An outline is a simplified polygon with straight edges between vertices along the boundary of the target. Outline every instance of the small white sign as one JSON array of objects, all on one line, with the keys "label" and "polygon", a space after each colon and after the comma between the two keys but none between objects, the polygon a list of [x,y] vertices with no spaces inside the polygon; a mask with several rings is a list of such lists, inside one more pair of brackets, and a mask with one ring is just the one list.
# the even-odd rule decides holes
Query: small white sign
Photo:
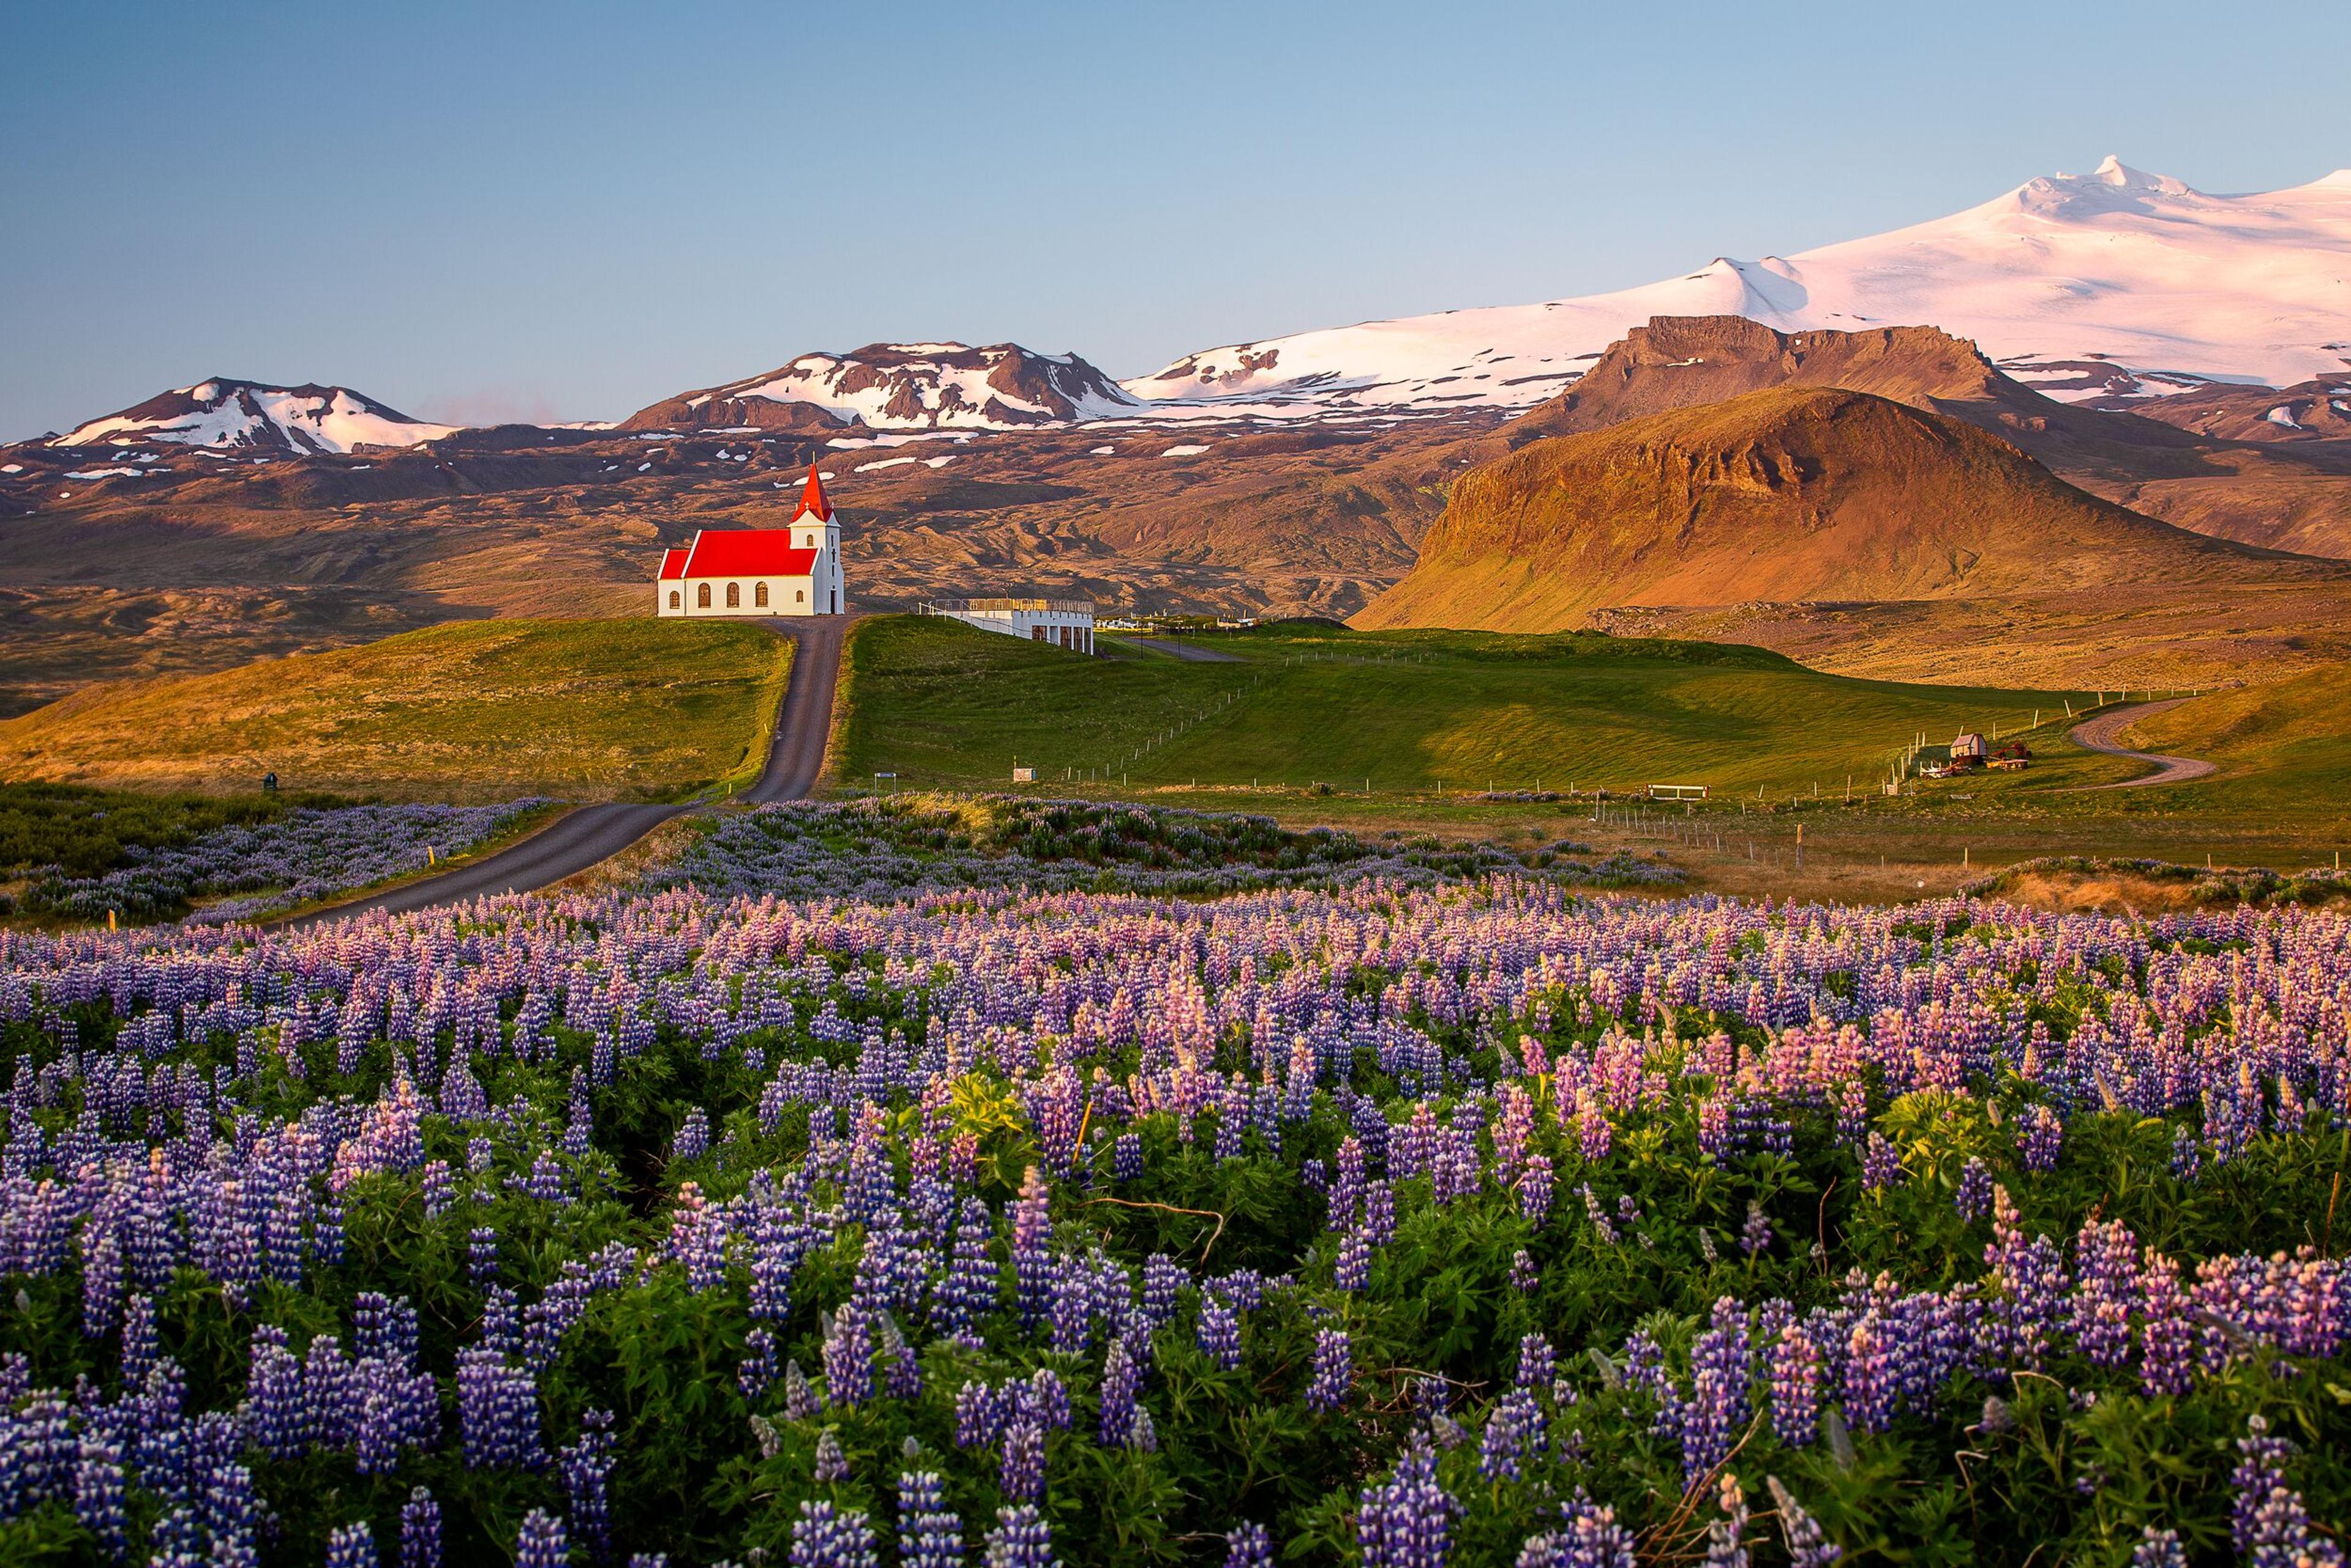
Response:
[{"label": "small white sign", "polygon": [[1033,783],[1035,779],[1035,768],[1029,766],[1016,766],[1012,770],[1012,782],[1017,783]]}]

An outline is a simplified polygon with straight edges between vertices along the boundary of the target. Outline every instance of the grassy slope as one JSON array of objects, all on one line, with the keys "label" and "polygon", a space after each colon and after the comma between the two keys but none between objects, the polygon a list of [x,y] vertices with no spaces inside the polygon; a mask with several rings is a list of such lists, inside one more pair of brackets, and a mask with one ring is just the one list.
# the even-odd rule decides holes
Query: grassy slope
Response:
[{"label": "grassy slope", "polygon": [[580,622],[491,621],[448,623],[358,647],[258,663],[214,675],[94,687],[0,726],[0,773],[10,778],[170,789],[249,789],[271,768],[285,787],[412,799],[487,800],[540,791],[583,799],[666,795],[755,776],[787,677],[791,644],[756,625],[634,620]]},{"label": "grassy slope", "polygon": [[[1851,680],[1818,674],[1755,649],[1570,635],[1515,637],[1460,632],[1367,633],[1281,626],[1217,640],[1243,662],[1188,664],[1169,659],[1089,660],[942,622],[892,618],[861,622],[850,644],[838,778],[853,788],[877,770],[896,771],[903,784],[1002,785],[1015,761],[1038,765],[1040,782],[1061,789],[1064,768],[1102,768],[1113,790],[1123,770],[1137,784],[1331,784],[1378,792],[1499,788],[1636,788],[1652,781],[1704,782],[1721,791],[1841,789],[1847,772],[1863,789],[1882,776],[1887,757],[1920,728],[1940,742],[1963,727],[2022,727],[2037,706],[2053,719],[2063,712],[2056,695]],[[1190,719],[1195,727],[1137,760],[1127,754],[1162,731]]]},{"label": "grassy slope", "polygon": [[2148,749],[2208,758],[2222,765],[2211,783],[2188,787],[2182,793],[2221,800],[2251,809],[2305,810],[2317,801],[2339,803],[2351,796],[2351,667],[2331,666],[2282,682],[2211,694],[2142,721],[2125,731],[2124,742]]}]

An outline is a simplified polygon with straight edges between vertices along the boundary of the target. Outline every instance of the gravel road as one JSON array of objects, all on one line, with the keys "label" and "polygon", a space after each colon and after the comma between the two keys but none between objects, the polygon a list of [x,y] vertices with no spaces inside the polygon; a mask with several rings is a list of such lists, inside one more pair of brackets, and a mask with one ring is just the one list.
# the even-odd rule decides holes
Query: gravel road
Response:
[{"label": "gravel road", "polygon": [[2089,750],[2137,759],[2156,766],[2157,772],[2109,784],[2085,787],[2085,790],[2137,788],[2175,784],[2205,777],[2216,771],[2216,764],[2206,760],[2138,751],[2118,744],[2116,737],[2133,722],[2173,708],[2190,698],[2175,698],[2121,708],[2097,716],[2072,728],[2071,739]]}]

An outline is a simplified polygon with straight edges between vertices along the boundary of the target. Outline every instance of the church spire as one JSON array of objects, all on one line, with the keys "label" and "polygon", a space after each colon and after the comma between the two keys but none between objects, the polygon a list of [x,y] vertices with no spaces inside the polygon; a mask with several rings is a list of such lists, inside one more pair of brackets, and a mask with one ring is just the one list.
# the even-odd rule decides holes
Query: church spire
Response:
[{"label": "church spire", "polygon": [[829,523],[832,517],[832,508],[816,465],[812,462],[792,522],[797,523],[801,517],[812,515],[820,521]]}]

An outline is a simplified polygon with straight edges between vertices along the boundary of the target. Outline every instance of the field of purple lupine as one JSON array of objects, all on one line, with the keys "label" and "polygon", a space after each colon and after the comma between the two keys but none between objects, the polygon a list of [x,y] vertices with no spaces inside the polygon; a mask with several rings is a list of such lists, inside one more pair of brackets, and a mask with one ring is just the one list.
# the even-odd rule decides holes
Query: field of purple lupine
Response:
[{"label": "field of purple lupine", "polygon": [[1864,1563],[2333,1563],[2351,1503],[2351,1288],[2340,1259],[2351,1148],[2351,920],[2295,908],[2119,920],[1953,900],[1888,910],[1598,896],[1512,873],[1447,884],[1260,889],[1207,900],[1143,892],[931,889],[886,903],[676,888],[525,898],[275,935],[238,927],[0,936],[7,1134],[0,1176],[0,1558],[10,1563],[361,1565],[1146,1563],[1362,1563],[1366,1568]]}]

